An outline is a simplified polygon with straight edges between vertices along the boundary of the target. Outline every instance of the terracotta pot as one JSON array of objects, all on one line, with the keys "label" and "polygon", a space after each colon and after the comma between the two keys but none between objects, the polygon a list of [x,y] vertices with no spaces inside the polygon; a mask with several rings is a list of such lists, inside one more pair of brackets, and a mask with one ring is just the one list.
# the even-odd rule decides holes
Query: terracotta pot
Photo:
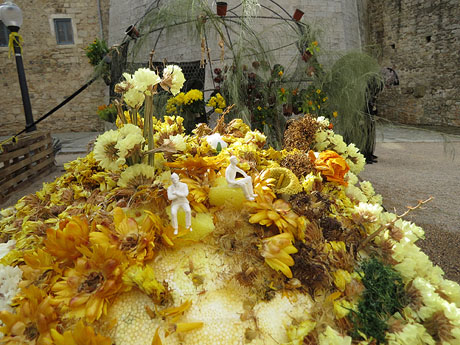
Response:
[{"label": "terracotta pot", "polygon": [[306,51],[302,54],[302,58],[305,62],[309,62],[308,61],[313,55],[310,53],[312,52]]},{"label": "terracotta pot", "polygon": [[227,2],[217,2],[217,16],[218,14],[221,18],[222,17],[226,16],[227,10]]},{"label": "terracotta pot", "polygon": [[300,20],[304,14],[304,12],[298,9],[296,9],[294,15],[293,14],[293,19],[296,21],[300,21]]},{"label": "terracotta pot", "polygon": [[125,31],[125,34],[129,36],[134,39],[138,38],[140,35],[138,31],[134,25],[130,25]]}]

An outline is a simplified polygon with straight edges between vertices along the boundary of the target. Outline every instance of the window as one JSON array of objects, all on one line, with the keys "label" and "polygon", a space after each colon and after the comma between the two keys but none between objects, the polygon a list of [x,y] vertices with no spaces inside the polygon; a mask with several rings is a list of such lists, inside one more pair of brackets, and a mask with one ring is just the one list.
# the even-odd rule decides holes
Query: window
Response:
[{"label": "window", "polygon": [[9,36],[9,31],[2,21],[0,21],[0,47],[4,47],[8,46]]},{"label": "window", "polygon": [[70,18],[57,18],[55,19],[54,20],[54,26],[57,44],[61,45],[65,45],[74,44],[74,39],[73,34],[72,23]]}]

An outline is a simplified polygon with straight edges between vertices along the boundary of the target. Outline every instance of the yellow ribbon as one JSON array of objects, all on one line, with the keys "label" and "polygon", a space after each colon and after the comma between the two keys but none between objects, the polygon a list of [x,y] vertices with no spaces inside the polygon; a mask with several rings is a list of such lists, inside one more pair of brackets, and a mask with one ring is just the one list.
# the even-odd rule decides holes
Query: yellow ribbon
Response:
[{"label": "yellow ribbon", "polygon": [[21,35],[17,32],[11,32],[9,36],[9,43],[8,45],[9,51],[8,55],[9,59],[12,53],[14,56],[14,43],[16,43],[19,47],[21,51],[21,55],[22,53],[22,49],[23,39]]},{"label": "yellow ribbon", "polygon": [[0,153],[4,152],[3,151],[3,145],[4,145],[11,141],[11,142],[15,143],[17,142],[17,138],[14,136],[9,138],[8,138],[5,140],[1,142],[0,143]]}]

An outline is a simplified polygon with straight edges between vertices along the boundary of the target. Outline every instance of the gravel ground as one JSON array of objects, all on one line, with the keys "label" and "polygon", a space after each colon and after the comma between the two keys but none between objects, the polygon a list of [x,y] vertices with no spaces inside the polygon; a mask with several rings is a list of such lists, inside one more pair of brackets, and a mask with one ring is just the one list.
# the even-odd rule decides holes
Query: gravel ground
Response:
[{"label": "gravel ground", "polygon": [[[460,182],[458,181],[460,168],[460,141],[447,144],[441,143],[410,143],[378,142],[375,154],[379,156],[378,163],[367,165],[359,178],[371,181],[377,193],[383,196],[384,206],[387,210],[400,214],[406,210],[406,206],[415,206],[419,200],[424,200],[433,195],[434,199],[423,207],[410,213],[405,219],[414,222],[425,230],[427,239],[416,242],[427,253],[435,264],[439,265],[444,269],[447,278],[460,283],[460,215]],[[41,189],[43,182],[50,182],[63,173],[63,164],[85,154],[61,154],[56,157],[56,168],[48,174],[40,177],[26,188],[14,194],[4,203],[0,205],[0,209],[14,204],[21,197]]]},{"label": "gravel ground", "polygon": [[360,179],[368,180],[373,184],[375,191],[383,196],[383,205],[389,211],[401,214],[407,210],[406,206],[415,206],[419,200],[427,200],[431,195],[434,199],[422,207],[410,213],[404,219],[412,221],[423,228],[426,234],[426,239],[416,242],[433,262],[443,268],[447,278],[460,283],[460,183],[458,179],[460,175],[460,142],[446,143],[378,143],[375,154],[379,157],[377,164],[367,165],[360,175]]}]

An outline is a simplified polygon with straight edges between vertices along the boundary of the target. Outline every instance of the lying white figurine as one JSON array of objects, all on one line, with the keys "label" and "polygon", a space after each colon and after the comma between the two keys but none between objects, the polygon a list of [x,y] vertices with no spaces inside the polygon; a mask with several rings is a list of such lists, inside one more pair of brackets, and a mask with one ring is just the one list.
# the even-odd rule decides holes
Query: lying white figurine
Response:
[{"label": "lying white figurine", "polygon": [[[253,201],[257,195],[253,193],[252,178],[246,174],[243,170],[237,167],[238,159],[234,156],[230,156],[230,165],[226,169],[225,176],[229,187],[236,188],[241,188],[247,200]],[[239,173],[244,177],[241,179],[236,180],[236,174]]]},{"label": "lying white figurine", "polygon": [[187,196],[189,192],[187,184],[180,182],[179,177],[175,172],[171,176],[172,184],[167,190],[168,199],[172,201],[171,208],[171,220],[175,235],[178,234],[178,226],[177,213],[180,207],[184,210],[186,217],[185,221],[186,223],[186,228],[192,231],[191,226],[191,210]]}]

